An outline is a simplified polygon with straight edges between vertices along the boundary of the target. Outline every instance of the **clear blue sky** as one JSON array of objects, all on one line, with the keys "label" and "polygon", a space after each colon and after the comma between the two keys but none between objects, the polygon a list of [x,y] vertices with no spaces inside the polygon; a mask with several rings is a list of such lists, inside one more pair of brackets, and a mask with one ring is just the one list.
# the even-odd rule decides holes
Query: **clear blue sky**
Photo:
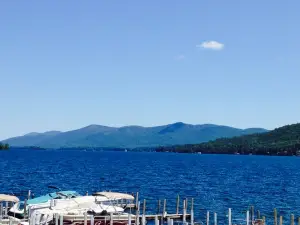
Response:
[{"label": "clear blue sky", "polygon": [[138,0],[119,1],[115,0],[103,1],[58,1],[20,1],[2,0],[0,4],[0,73],[1,83],[0,140],[33,131],[62,130],[69,130],[92,124],[119,126],[132,124],[150,126],[171,123],[177,121],[196,124],[207,123],[221,124],[243,128],[254,127],[274,128],[286,124],[298,122],[300,117],[300,13],[300,1],[294,0],[287,1],[261,0],[243,1],[239,0],[215,1],[191,0],[187,1],[167,0],[142,1]]}]

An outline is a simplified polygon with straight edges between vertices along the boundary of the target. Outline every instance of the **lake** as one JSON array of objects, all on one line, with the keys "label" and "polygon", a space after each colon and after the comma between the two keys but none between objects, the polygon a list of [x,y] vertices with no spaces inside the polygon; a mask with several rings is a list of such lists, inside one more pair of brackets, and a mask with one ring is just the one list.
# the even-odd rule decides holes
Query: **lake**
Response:
[{"label": "lake", "polygon": [[226,214],[227,208],[232,207],[234,217],[243,215],[248,206],[253,205],[265,215],[271,218],[273,208],[278,208],[279,213],[287,217],[290,212],[298,216],[300,212],[299,180],[300,176],[300,157],[279,157],[257,156],[225,155],[202,155],[192,154],[115,152],[89,152],[74,150],[63,151],[53,150],[13,150],[0,152],[0,169],[1,173],[0,186],[0,193],[18,193],[24,196],[29,189],[37,196],[54,191],[48,188],[48,185],[53,185],[65,190],[75,190],[82,194],[87,191],[91,193],[96,191],[107,190],[134,193],[138,191],[141,199],[146,198],[148,208],[155,208],[157,204],[157,199],[167,199],[167,212],[175,212],[176,198],[177,194],[183,197],[195,197],[195,213],[198,219],[204,220],[205,211],[210,210],[222,215]]}]

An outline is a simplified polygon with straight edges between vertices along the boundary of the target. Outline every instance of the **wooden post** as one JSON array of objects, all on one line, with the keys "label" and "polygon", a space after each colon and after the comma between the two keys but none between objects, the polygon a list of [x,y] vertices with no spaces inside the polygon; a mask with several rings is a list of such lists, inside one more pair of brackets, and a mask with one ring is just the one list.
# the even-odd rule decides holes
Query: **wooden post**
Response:
[{"label": "wooden post", "polygon": [[135,206],[137,210],[139,199],[139,192],[137,192],[136,195],[136,203]]},{"label": "wooden post", "polygon": [[9,225],[12,225],[13,221],[12,222],[12,217],[9,217]]},{"label": "wooden post", "polygon": [[60,225],[63,225],[63,215],[60,215]]},{"label": "wooden post", "polygon": [[87,212],[84,212],[84,225],[87,225]]},{"label": "wooden post", "polygon": [[86,191],[86,196],[88,196],[88,191]]},{"label": "wooden post", "polygon": [[186,220],[186,200],[184,200],[183,203],[183,221],[185,224]]},{"label": "wooden post", "polygon": [[170,225],[174,225],[174,220],[172,219],[170,219]]},{"label": "wooden post", "polygon": [[263,224],[264,225],[265,225],[266,220],[265,216],[262,216]]},{"label": "wooden post", "polygon": [[257,210],[257,219],[260,219],[260,212],[261,211]]},{"label": "wooden post", "polygon": [[90,215],[90,225],[94,225],[94,215]]},{"label": "wooden post", "polygon": [[217,225],[217,213],[214,213],[214,225]]},{"label": "wooden post", "polygon": [[158,201],[158,205],[157,214],[161,213],[160,212],[161,205],[160,207],[161,204],[161,201],[159,199]]},{"label": "wooden post", "polygon": [[251,206],[251,223],[255,222],[254,221],[254,215],[255,217],[254,212],[254,206]]},{"label": "wooden post", "polygon": [[179,206],[180,198],[178,193],[177,197],[176,206],[176,214],[179,214]]},{"label": "wooden post", "polygon": [[231,212],[231,208],[229,208],[228,211],[228,225],[231,225],[232,223],[232,222],[231,215],[232,217]]},{"label": "wooden post", "polygon": [[143,215],[145,215],[146,207],[146,199],[144,199],[143,204]]},{"label": "wooden post", "polygon": [[283,225],[283,217],[281,215],[279,218],[279,224],[282,225]]},{"label": "wooden post", "polygon": [[55,216],[55,225],[59,225],[59,214],[56,213]]},{"label": "wooden post", "polygon": [[247,211],[246,214],[246,225],[249,225],[249,211]]},{"label": "wooden post", "polygon": [[294,225],[294,214],[291,214],[290,219],[290,225]]},{"label": "wooden post", "polygon": [[142,225],[146,225],[146,221],[145,214],[143,214],[142,217]]},{"label": "wooden post", "polygon": [[207,211],[206,220],[206,225],[209,225],[210,213],[211,212]]},{"label": "wooden post", "polygon": [[298,217],[298,225],[300,225],[300,217]]},{"label": "wooden post", "polygon": [[278,225],[277,220],[277,210],[275,207],[274,212],[274,225]]}]

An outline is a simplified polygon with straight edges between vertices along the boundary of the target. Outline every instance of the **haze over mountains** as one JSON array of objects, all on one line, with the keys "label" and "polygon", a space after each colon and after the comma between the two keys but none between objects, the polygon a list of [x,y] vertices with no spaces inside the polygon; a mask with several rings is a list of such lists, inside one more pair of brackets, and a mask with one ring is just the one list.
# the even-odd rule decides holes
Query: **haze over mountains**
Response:
[{"label": "haze over mountains", "polygon": [[260,128],[239,129],[227,126],[222,126],[211,124],[194,125],[178,122],[173,124],[151,127],[133,126],[115,127],[111,127],[99,125],[91,125],[75,130],[65,132],[55,131],[50,131],[43,133],[38,133],[34,132],[22,136],[10,138],[2,141],[3,143],[7,143],[12,146],[35,146],[47,148],[74,147],[114,147],[123,148],[148,147],[163,146],[185,144],[193,144],[205,142],[223,137],[231,137],[245,135],[249,134],[266,132],[267,130]]}]

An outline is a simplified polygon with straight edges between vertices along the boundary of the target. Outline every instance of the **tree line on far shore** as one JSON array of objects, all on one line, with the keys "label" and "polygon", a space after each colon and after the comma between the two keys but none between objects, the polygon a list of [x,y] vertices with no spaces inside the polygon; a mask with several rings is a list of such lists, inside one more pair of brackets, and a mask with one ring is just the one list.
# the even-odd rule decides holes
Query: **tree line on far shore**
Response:
[{"label": "tree line on far shore", "polygon": [[0,142],[0,150],[8,150],[9,149],[9,145],[8,144],[4,144]]},{"label": "tree line on far shore", "polygon": [[172,146],[159,147],[155,150],[158,152],[173,152],[182,153],[225,154],[244,154],[267,155],[283,155],[290,156],[295,155],[300,156],[300,123],[297,124],[289,125],[282,127],[276,129],[269,132],[242,136],[230,138],[221,138],[214,141],[203,143]]}]

